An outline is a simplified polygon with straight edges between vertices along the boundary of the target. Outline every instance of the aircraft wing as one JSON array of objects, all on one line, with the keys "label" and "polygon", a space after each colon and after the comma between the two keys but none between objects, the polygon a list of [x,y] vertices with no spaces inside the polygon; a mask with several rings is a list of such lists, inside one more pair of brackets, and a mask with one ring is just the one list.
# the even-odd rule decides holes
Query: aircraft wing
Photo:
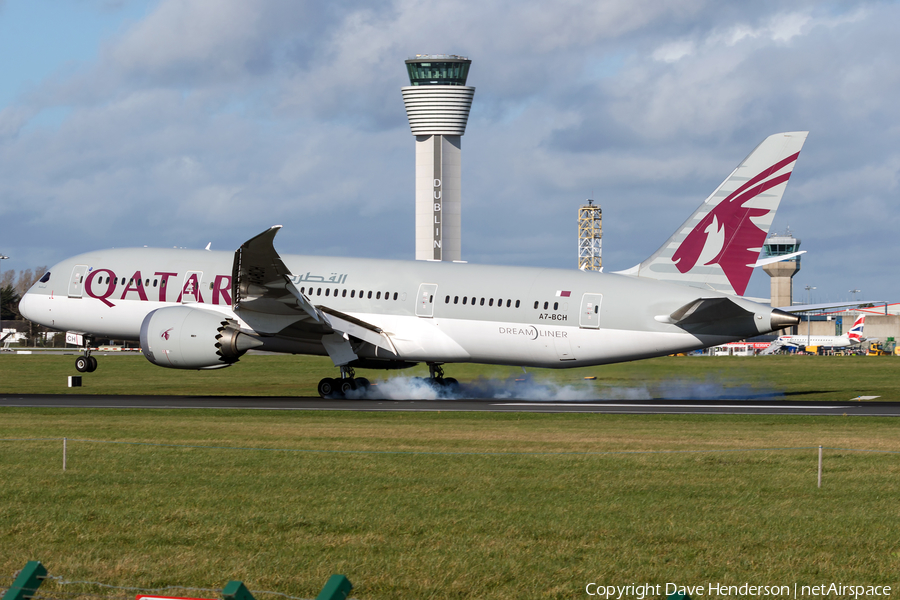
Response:
[{"label": "aircraft wing", "polygon": [[257,333],[321,343],[336,365],[344,365],[358,358],[353,344],[366,343],[379,347],[393,354],[397,353],[390,339],[379,327],[323,305],[315,305],[297,287],[291,279],[292,274],[274,248],[273,239],[282,226],[277,225],[248,240],[235,253],[232,276],[232,294],[234,310]]}]

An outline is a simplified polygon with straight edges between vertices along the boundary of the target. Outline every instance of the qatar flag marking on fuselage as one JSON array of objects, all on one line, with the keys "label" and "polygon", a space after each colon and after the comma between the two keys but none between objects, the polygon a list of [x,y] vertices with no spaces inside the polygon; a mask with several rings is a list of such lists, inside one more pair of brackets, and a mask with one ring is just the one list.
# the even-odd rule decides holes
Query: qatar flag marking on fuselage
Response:
[{"label": "qatar flag marking on fuselage", "polygon": [[755,262],[758,255],[758,249],[765,241],[766,231],[756,226],[752,219],[767,215],[772,209],[744,207],[747,203],[760,194],[789,180],[792,171],[770,177],[798,159],[799,151],[766,169],[743,184],[719,203],[693,228],[673,254],[672,260],[681,273],[686,273],[699,263],[705,266],[717,264],[722,268],[730,284],[739,296],[744,293],[753,269],[746,266]]},{"label": "qatar flag marking on fuselage", "polygon": [[570,297],[571,295],[571,291],[563,290],[559,290],[557,291],[556,292],[556,297]]}]

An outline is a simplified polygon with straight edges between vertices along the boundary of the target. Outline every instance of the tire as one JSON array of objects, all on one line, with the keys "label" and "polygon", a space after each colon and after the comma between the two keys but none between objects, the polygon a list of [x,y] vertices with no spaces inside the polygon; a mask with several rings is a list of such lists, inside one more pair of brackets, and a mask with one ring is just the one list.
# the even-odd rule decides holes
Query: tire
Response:
[{"label": "tire", "polygon": [[318,387],[318,391],[321,397],[324,398],[333,397],[335,393],[335,380],[330,378],[324,378],[319,382]]},{"label": "tire", "polygon": [[342,379],[337,382],[337,389],[342,395],[346,395],[347,393],[357,389],[357,386],[355,380],[351,378]]},{"label": "tire", "polygon": [[89,372],[90,366],[90,362],[89,357],[81,356],[76,359],[75,363],[75,367],[78,372],[82,373]]},{"label": "tire", "polygon": [[370,382],[367,378],[361,377],[355,380],[357,389],[368,390],[370,386]]},{"label": "tire", "polygon": [[92,356],[88,357],[90,363],[87,372],[92,372],[96,371],[98,364],[98,362],[96,358]]}]

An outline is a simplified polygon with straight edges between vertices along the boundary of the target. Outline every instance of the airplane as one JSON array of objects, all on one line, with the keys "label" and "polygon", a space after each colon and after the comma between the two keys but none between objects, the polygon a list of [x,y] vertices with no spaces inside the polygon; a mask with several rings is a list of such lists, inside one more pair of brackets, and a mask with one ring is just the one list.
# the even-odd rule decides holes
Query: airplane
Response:
[{"label": "airplane", "polygon": [[796,315],[742,298],[808,131],[773,134],[760,143],[652,256],[629,270],[613,273],[561,269],[497,266],[431,261],[406,261],[290,255],[280,256],[272,243],[281,226],[274,226],[243,243],[236,251],[136,248],[88,252],[56,263],[22,298],[18,309],[27,319],[67,333],[67,340],[84,346],[75,366],[80,373],[97,369],[97,359],[89,353],[94,337],[139,341],[143,355],[156,366],[181,369],[214,369],[233,365],[250,349],[293,354],[328,355],[341,375],[320,380],[317,391],[324,397],[340,396],[369,386],[367,378],[355,376],[355,369],[400,369],[426,362],[433,386],[459,387],[456,379],[444,376],[443,365],[468,362],[529,367],[567,368],[607,364],[691,351],[777,330],[800,323]]},{"label": "airplane", "polygon": [[770,354],[782,348],[804,348],[810,346],[829,348],[845,348],[858,345],[867,340],[863,336],[865,315],[859,315],[849,330],[841,336],[803,335],[781,335],[762,353]]}]

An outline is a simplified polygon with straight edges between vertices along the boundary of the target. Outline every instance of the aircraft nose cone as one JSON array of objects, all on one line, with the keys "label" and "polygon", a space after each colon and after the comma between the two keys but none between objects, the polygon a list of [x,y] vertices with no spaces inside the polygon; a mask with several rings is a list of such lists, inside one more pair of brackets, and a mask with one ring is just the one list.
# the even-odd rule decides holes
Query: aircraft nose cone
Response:
[{"label": "aircraft nose cone", "polygon": [[26,319],[32,321],[36,321],[36,317],[34,295],[26,292],[19,300],[18,309],[19,313]]},{"label": "aircraft nose cone", "polygon": [[773,309],[771,315],[771,330],[776,330],[797,325],[801,322],[799,317],[778,309]]}]

